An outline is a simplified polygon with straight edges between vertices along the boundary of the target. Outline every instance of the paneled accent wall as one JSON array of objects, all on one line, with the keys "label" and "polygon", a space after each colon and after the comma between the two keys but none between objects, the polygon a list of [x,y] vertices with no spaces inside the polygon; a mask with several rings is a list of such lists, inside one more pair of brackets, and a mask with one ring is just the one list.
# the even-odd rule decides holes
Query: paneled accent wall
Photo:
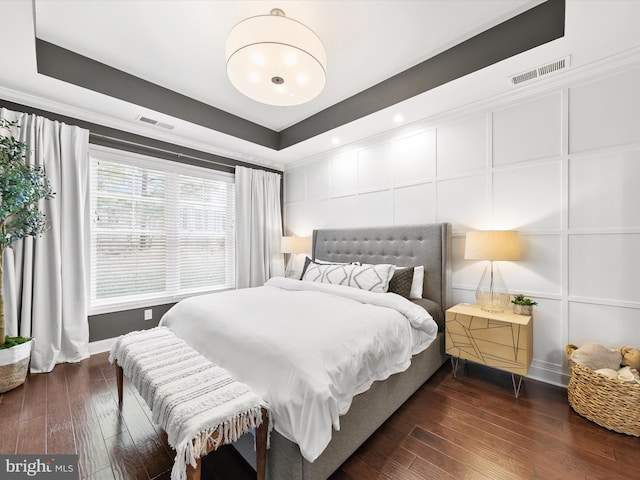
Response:
[{"label": "paneled accent wall", "polygon": [[453,223],[453,303],[474,302],[474,291],[484,267],[483,263],[463,259],[465,232],[477,229],[515,229],[521,232],[524,258],[517,262],[500,262],[499,266],[510,291],[533,297],[539,304],[534,310],[534,357],[530,376],[553,383],[567,384],[569,371],[564,347],[569,343],[601,342],[615,347],[627,344],[640,346],[640,113],[640,63],[607,72],[598,72],[526,95],[523,89],[485,109],[445,115],[298,163],[285,171],[285,220],[288,233],[305,236],[314,228],[414,224],[446,221]]}]

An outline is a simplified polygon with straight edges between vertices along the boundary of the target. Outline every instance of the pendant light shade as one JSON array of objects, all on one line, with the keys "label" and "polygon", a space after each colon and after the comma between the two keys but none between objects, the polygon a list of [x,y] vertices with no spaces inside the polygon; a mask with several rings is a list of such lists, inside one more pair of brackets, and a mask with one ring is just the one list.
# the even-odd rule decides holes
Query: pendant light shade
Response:
[{"label": "pendant light shade", "polygon": [[262,15],[248,18],[238,23],[229,33],[226,44],[226,60],[227,74],[231,82],[241,93],[259,102],[271,105],[286,106],[302,104],[316,97],[324,88],[326,81],[326,53],[321,40],[315,33],[303,24],[287,17],[281,9],[273,9],[269,15]]}]

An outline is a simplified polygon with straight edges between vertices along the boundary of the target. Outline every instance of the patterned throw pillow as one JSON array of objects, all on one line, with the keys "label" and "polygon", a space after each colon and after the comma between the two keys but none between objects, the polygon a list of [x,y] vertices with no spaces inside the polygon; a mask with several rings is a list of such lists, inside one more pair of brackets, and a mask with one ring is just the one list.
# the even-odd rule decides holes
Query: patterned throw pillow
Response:
[{"label": "patterned throw pillow", "polygon": [[388,291],[389,283],[395,269],[395,265],[386,264],[370,265],[352,265],[354,264],[341,265],[333,264],[325,265],[310,263],[301,280],[347,286],[374,292],[383,293]]},{"label": "patterned throw pillow", "polygon": [[412,286],[414,274],[414,267],[406,268],[396,269],[389,284],[388,292],[395,293],[409,299]]},{"label": "patterned throw pillow", "polygon": [[303,280],[305,275],[306,271],[310,264],[319,264],[326,265],[330,264],[337,265],[348,265],[346,264],[360,265],[360,262],[333,262],[320,260],[316,259],[317,260],[312,260],[307,256],[305,259],[305,261],[300,279]]}]

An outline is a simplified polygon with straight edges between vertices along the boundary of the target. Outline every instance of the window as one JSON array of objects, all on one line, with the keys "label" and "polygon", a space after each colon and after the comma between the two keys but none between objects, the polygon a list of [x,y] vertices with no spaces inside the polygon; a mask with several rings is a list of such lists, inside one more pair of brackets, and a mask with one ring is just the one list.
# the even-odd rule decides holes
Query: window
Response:
[{"label": "window", "polygon": [[233,288],[235,281],[234,187],[233,176],[215,171],[93,146],[91,155],[90,292],[91,314],[131,307],[173,301],[195,293]]}]

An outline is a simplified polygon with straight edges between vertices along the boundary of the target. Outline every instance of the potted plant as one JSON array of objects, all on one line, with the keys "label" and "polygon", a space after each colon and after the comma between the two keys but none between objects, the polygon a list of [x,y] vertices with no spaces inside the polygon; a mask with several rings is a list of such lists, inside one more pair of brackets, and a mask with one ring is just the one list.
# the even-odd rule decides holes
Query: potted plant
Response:
[{"label": "potted plant", "polygon": [[537,305],[537,302],[533,301],[522,294],[516,294],[511,302],[514,304],[514,313],[522,315],[532,315],[532,309],[534,305]]},{"label": "potted plant", "polygon": [[43,168],[29,165],[25,162],[28,146],[14,137],[10,129],[16,124],[0,118],[0,393],[10,390],[25,382],[30,358],[32,339],[21,337],[9,337],[5,335],[4,306],[2,295],[2,260],[5,249],[10,248],[15,240],[44,233],[48,228],[44,213],[38,209],[38,200],[53,198],[50,185]]}]

